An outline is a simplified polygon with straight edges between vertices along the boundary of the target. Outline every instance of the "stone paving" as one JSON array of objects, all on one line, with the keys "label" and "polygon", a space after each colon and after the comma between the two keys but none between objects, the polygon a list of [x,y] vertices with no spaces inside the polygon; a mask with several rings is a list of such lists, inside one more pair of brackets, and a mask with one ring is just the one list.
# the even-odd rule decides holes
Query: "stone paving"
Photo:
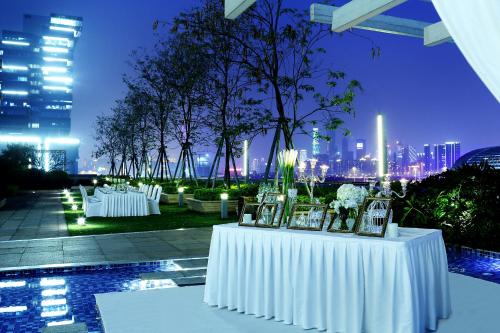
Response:
[{"label": "stone paving", "polygon": [[203,228],[130,233],[88,236],[66,237],[46,239],[7,241],[0,242],[0,270],[10,270],[25,267],[30,267],[46,265],[111,263],[124,262],[152,261],[157,260],[181,258],[207,257],[209,250],[212,228]]},{"label": "stone paving", "polygon": [[66,223],[64,218],[63,209],[60,199],[60,194],[56,191],[40,191],[38,192],[25,192],[13,198],[9,198],[6,205],[0,211],[0,241],[10,240],[33,239],[56,237],[68,236]]}]

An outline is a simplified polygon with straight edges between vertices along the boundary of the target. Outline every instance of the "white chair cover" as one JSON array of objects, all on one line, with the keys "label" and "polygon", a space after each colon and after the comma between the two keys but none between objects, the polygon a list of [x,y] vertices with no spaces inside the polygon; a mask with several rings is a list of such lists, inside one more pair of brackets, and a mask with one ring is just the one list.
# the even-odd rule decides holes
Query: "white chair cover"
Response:
[{"label": "white chair cover", "polygon": [[161,213],[159,207],[160,197],[161,199],[162,187],[160,186],[156,186],[152,197],[148,199],[148,203],[149,209],[150,214],[160,215]]}]

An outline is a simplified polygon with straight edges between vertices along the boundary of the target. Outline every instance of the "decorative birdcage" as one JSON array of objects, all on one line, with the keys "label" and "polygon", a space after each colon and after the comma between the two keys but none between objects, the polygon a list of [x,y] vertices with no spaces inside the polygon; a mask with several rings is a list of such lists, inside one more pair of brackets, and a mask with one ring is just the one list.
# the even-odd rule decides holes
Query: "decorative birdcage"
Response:
[{"label": "decorative birdcage", "polygon": [[388,198],[374,197],[376,198],[369,198],[365,201],[364,208],[360,216],[360,219],[358,227],[358,233],[374,235],[383,236],[388,222],[392,221],[392,212],[391,207],[392,199]]}]

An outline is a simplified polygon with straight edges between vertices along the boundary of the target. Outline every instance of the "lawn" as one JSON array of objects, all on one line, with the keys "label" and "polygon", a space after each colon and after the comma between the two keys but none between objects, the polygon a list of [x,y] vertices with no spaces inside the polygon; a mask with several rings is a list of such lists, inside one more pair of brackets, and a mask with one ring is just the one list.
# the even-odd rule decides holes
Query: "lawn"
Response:
[{"label": "lawn", "polygon": [[218,224],[228,223],[236,220],[236,215],[230,215],[228,219],[221,220],[220,214],[202,214],[188,210],[187,207],[179,207],[174,204],[170,205],[162,204],[160,206],[161,215],[155,215],[136,217],[120,217],[114,218],[92,217],[86,219],[86,224],[81,226],[76,223],[77,217],[84,216],[82,208],[82,198],[79,192],[72,191],[71,195],[74,199],[78,207],[78,211],[72,211],[70,202],[69,204],[66,198],[61,197],[62,202],[69,235],[72,236],[131,232],[165,230],[187,228],[209,227]]}]

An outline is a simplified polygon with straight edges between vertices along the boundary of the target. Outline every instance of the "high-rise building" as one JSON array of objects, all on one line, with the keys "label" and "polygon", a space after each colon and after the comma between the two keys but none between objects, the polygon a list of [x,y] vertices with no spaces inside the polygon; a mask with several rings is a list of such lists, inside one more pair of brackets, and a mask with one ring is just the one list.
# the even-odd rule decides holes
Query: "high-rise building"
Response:
[{"label": "high-rise building", "polygon": [[430,146],[429,144],[424,144],[424,152],[423,157],[424,169],[424,173],[428,173],[432,172],[432,158]]},{"label": "high-rise building", "polygon": [[402,169],[403,173],[409,172],[409,170],[410,166],[414,164],[417,160],[418,156],[416,150],[413,146],[409,145],[405,145],[402,151]]},{"label": "high-rise building", "polygon": [[308,157],[307,150],[303,149],[302,148],[299,152],[299,154],[298,158],[299,162],[303,162],[307,161]]},{"label": "high-rise building", "polygon": [[328,143],[327,150],[328,156],[329,154],[330,159],[334,159],[337,158],[339,151],[338,153],[338,148],[336,138],[336,132],[333,130],[329,130],[328,132],[328,136],[330,140]]},{"label": "high-rise building", "polygon": [[350,156],[352,161],[352,153],[349,148],[350,148],[350,139],[348,136],[344,136],[342,140],[342,147],[341,156],[343,160],[348,160]]},{"label": "high-rise building", "polygon": [[[39,165],[46,170],[54,168],[63,169],[70,173],[77,173],[78,168],[77,164],[79,140],[69,137],[71,126],[70,116],[73,105],[72,87],[73,83],[73,54],[76,42],[80,36],[82,29],[82,18],[52,14],[51,16],[24,15],[22,32],[2,30],[0,53],[0,143],[4,145],[11,143],[22,143],[31,145],[40,152],[41,160]],[[64,161],[59,168],[54,165],[56,159]]]},{"label": "high-rise building", "polygon": [[312,149],[312,155],[315,156],[319,155],[320,153],[320,138],[319,129],[317,128],[313,128],[313,132]]},{"label": "high-rise building", "polygon": [[366,156],[366,140],[362,139],[357,139],[356,142],[356,160],[358,161]]},{"label": "high-rise building", "polygon": [[439,172],[443,170],[446,166],[445,145],[443,144],[435,144],[434,147],[434,170],[435,172]]},{"label": "high-rise building", "polygon": [[456,160],[460,159],[460,142],[445,142],[445,165],[447,169],[451,169],[453,166]]}]

